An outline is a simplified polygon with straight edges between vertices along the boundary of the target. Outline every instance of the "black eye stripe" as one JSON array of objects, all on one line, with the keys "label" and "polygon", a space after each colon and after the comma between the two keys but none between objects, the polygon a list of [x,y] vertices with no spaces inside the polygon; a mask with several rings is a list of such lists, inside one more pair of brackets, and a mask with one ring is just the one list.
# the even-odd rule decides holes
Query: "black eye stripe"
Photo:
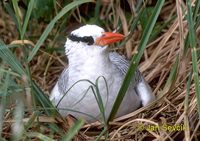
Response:
[{"label": "black eye stripe", "polygon": [[79,37],[75,35],[71,34],[67,37],[70,39],[70,40],[78,42],[83,42],[89,44],[87,45],[91,45],[94,44],[94,40],[92,36],[89,36]]}]

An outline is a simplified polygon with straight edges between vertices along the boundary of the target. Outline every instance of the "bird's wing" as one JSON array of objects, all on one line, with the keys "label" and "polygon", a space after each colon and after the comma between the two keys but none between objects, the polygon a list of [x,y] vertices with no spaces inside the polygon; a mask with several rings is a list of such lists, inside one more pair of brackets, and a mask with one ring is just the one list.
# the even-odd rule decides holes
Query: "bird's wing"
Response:
[{"label": "bird's wing", "polygon": [[[110,52],[109,55],[110,60],[119,70],[121,74],[125,76],[128,70],[130,63],[125,57],[125,56],[117,54],[119,53],[114,52]],[[135,71],[134,80],[134,84],[136,85],[140,82],[142,81],[142,77],[143,77],[140,71],[138,69]]]},{"label": "bird's wing", "polygon": [[[155,99],[155,97],[149,85],[144,78],[139,70],[140,69],[136,69],[134,77],[132,83],[135,90],[136,94],[140,96],[142,103],[143,106],[147,105],[149,103]],[[115,52],[111,52],[109,55],[110,61],[118,68],[122,75],[125,75],[128,70],[130,64],[128,60],[125,59],[125,56],[122,56]]]},{"label": "bird's wing", "polygon": [[66,67],[61,74],[58,80],[58,89],[60,93],[64,94],[65,93],[67,89],[68,77],[68,67]]},{"label": "bird's wing", "polygon": [[58,105],[57,104],[65,92],[66,92],[68,80],[68,67],[66,67],[63,71],[59,78],[57,83],[54,87],[51,93],[50,99],[54,105]]},{"label": "bird's wing", "polygon": [[118,68],[123,75],[125,75],[128,70],[129,65],[129,61],[124,58],[126,57],[118,54],[119,53],[114,52],[110,52],[109,54],[109,58],[112,63]]}]

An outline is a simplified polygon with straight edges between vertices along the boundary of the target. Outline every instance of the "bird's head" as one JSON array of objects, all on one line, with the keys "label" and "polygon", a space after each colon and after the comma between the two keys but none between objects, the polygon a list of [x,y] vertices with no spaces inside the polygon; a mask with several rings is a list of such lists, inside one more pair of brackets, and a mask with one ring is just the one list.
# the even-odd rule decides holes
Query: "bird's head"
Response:
[{"label": "bird's head", "polygon": [[66,43],[71,44],[71,43],[80,44],[87,47],[94,46],[101,47],[105,47],[110,44],[121,40],[125,38],[125,36],[121,34],[117,33],[110,32],[106,32],[100,27],[96,25],[85,25],[71,32],[70,35],[69,35]]}]

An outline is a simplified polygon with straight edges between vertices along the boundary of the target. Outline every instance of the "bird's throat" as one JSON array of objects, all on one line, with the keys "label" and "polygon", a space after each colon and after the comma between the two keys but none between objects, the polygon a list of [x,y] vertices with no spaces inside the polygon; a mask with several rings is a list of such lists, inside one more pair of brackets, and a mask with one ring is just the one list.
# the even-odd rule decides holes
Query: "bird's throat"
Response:
[{"label": "bird's throat", "polygon": [[109,68],[111,67],[112,63],[110,62],[108,52],[104,51],[105,52],[93,52],[87,53],[81,52],[77,52],[68,56],[69,62],[68,68],[69,70],[69,77],[71,77],[75,80],[73,81],[78,81],[82,79],[86,79],[93,80],[97,79],[99,76],[103,76],[107,75],[107,70],[111,70]]}]

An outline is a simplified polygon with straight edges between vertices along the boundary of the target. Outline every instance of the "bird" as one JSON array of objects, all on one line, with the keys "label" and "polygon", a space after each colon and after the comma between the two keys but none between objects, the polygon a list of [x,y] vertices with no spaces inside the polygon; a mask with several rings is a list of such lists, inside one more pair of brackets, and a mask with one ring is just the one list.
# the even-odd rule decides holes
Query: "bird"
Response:
[{"label": "bird", "polygon": [[[126,37],[122,34],[113,32],[107,32],[102,28],[96,25],[87,24],[72,31],[68,36],[64,46],[65,48],[65,53],[68,59],[68,65],[63,71],[59,77],[57,82],[53,88],[51,92],[50,99],[57,108],[60,114],[64,117],[71,115],[77,119],[81,118],[85,120],[89,123],[96,121],[102,120],[102,113],[100,108],[100,104],[103,105],[103,111],[105,119],[108,119],[110,113],[114,104],[114,103],[129,67],[130,63],[125,56],[121,55],[116,52],[111,50],[109,46],[111,44],[122,40]],[[147,82],[144,78],[141,72],[137,69],[132,79],[128,89],[115,117],[119,117],[132,112],[136,110],[142,106],[146,106],[154,100],[155,100],[155,96],[152,92],[151,88]]]}]

